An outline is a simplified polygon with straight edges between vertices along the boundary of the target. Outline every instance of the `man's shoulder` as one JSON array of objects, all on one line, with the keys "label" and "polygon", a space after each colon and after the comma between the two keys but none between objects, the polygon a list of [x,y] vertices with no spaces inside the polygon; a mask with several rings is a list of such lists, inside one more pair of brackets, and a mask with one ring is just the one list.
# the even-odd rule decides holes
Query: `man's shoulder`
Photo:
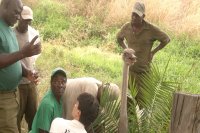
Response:
[{"label": "man's shoulder", "polygon": [[14,31],[10,30],[11,28],[5,25],[5,24],[0,18],[0,37],[3,38],[7,38],[5,36],[9,35],[9,36],[11,35],[7,33],[9,32],[13,32]]},{"label": "man's shoulder", "polygon": [[0,31],[1,31],[8,28],[5,24],[5,22],[4,21],[0,19]]},{"label": "man's shoulder", "polygon": [[156,25],[151,23],[147,21],[144,21],[145,25],[145,28],[152,30],[156,30],[159,29]]},{"label": "man's shoulder", "polygon": [[126,28],[124,27],[128,28],[131,27],[131,22],[125,22],[127,23],[123,24],[122,28]]},{"label": "man's shoulder", "polygon": [[65,123],[69,123],[71,121],[69,120],[65,120],[67,119],[57,117],[57,118],[54,119],[53,122],[55,124]]},{"label": "man's shoulder", "polygon": [[128,23],[123,24],[119,32],[119,33],[123,33],[127,31],[131,31],[132,29],[131,22],[126,22]]},{"label": "man's shoulder", "polygon": [[51,90],[49,90],[44,94],[46,95],[42,98],[40,106],[53,106],[54,100],[54,98],[53,98]]}]

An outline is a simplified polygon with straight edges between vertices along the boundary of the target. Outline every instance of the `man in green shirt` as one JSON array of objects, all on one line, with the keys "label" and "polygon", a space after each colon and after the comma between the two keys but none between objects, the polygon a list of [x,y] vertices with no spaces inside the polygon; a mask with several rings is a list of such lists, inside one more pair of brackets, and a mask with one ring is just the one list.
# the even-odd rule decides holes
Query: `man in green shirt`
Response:
[{"label": "man in green shirt", "polygon": [[40,53],[41,51],[41,45],[39,44],[33,45],[36,39],[37,39],[37,35],[27,46],[20,50],[19,49],[16,37],[13,31],[10,26],[12,26],[19,20],[21,11],[22,11],[22,4],[21,0],[1,0],[0,7],[0,133],[14,133],[18,132],[17,125],[17,115],[19,107],[19,103],[16,89],[20,80],[21,80],[22,76],[27,77],[31,81],[35,82],[37,81],[37,77],[34,73],[27,69],[22,65],[21,64],[19,60],[23,59],[23,58],[32,56]]},{"label": "man in green shirt", "polygon": [[66,87],[67,77],[65,70],[61,68],[57,68],[53,70],[51,77],[51,88],[45,95],[40,104],[36,114],[34,118],[32,126],[32,131],[31,129],[30,133],[49,133],[50,127],[52,122],[54,118],[63,116],[62,115],[62,96]]},{"label": "man in green shirt", "polygon": [[[31,128],[33,119],[37,110],[37,88],[36,84],[28,80],[27,78],[23,77],[20,82],[18,86],[19,95],[20,99],[20,107],[18,115],[17,123],[18,125],[19,133],[21,133],[21,123],[24,116],[28,126],[28,129],[30,132]],[[33,12],[31,8],[27,6],[23,6],[23,9],[21,13],[21,17],[17,24],[13,29],[16,35],[17,41],[18,39],[19,49],[20,49],[27,45],[27,42],[31,41],[31,40],[34,36],[39,35],[39,32],[34,29],[31,25],[31,23],[33,19]],[[35,71],[35,65],[36,59],[38,56],[37,54],[36,56],[28,57],[21,60],[21,61],[27,69],[32,70],[30,71]]]},{"label": "man in green shirt", "polygon": [[[133,9],[132,15],[131,22],[125,24],[118,33],[117,36],[117,41],[122,48],[132,48],[135,52],[136,59],[137,61],[133,64],[135,65],[130,66],[129,71],[129,83],[133,83],[134,80],[136,84],[136,88],[138,89],[138,93],[135,100],[139,101],[141,96],[140,89],[139,89],[142,83],[141,78],[142,75],[149,71],[150,65],[152,59],[155,54],[156,53],[167,45],[170,41],[170,39],[167,34],[160,30],[160,29],[144,20],[145,14],[145,7],[144,3],[138,2],[136,2]],[[155,41],[159,41],[160,42],[158,46],[153,49],[152,48]]]}]

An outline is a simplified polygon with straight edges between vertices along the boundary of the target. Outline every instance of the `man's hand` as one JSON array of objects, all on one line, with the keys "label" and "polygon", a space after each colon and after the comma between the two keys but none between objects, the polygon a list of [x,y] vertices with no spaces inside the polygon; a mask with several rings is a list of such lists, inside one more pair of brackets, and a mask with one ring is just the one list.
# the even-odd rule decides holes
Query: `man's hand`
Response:
[{"label": "man's hand", "polygon": [[26,45],[20,50],[22,55],[24,58],[27,57],[28,57],[42,53],[41,52],[41,44],[39,41],[38,43],[34,45],[35,42],[38,37],[38,35],[36,35],[31,41],[30,43]]},{"label": "man's hand", "polygon": [[29,80],[37,85],[39,80],[38,79],[39,75],[38,77],[38,72],[34,72],[30,70],[27,70],[27,73],[26,78],[29,79]]}]

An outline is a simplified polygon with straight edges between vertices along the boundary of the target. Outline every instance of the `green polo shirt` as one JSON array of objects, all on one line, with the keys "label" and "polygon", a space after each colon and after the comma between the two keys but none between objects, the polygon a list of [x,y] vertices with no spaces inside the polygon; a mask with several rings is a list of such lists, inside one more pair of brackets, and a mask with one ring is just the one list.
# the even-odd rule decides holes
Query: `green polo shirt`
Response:
[{"label": "green polo shirt", "polygon": [[[16,89],[17,86],[22,77],[22,70],[21,63],[18,61],[4,68],[1,68],[0,71],[0,91],[9,91],[15,89]],[[20,50],[19,49],[19,48],[17,40],[15,34],[11,28],[11,27],[8,26],[4,21],[0,19],[0,54],[4,54],[12,53]]]},{"label": "green polo shirt", "polygon": [[39,129],[41,129],[49,132],[51,124],[54,118],[63,116],[62,115],[62,100],[59,104],[57,101],[53,93],[50,88],[45,95],[41,102],[36,114],[34,118],[32,126],[32,131],[31,129],[30,133],[38,133],[39,131]]},{"label": "green polo shirt", "polygon": [[131,22],[125,24],[118,33],[117,36],[117,38],[121,39],[125,39],[129,48],[133,48],[131,49],[135,50],[135,54],[137,58],[137,62],[133,64],[130,68],[130,71],[139,72],[143,72],[147,70],[148,70],[150,62],[151,62],[150,58],[152,47],[155,41],[164,42],[168,41],[169,39],[168,35],[155,26],[145,21],[144,20],[144,25],[142,30],[138,33],[134,33],[131,24]]}]

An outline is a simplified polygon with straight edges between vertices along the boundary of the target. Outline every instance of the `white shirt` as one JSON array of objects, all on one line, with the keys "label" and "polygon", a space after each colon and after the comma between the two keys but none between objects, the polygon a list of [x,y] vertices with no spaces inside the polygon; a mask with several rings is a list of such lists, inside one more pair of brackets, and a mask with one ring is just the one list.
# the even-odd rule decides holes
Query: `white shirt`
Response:
[{"label": "white shirt", "polygon": [[50,133],[87,133],[83,125],[83,124],[76,120],[68,120],[61,118],[55,118],[52,122],[50,129]]},{"label": "white shirt", "polygon": [[[28,31],[24,33],[21,33],[17,31],[16,27],[15,26],[14,31],[16,35],[18,41],[19,47],[19,49],[21,49],[28,43],[26,42],[30,42],[36,35],[39,35],[39,32],[35,30],[35,29],[30,26],[28,26]],[[21,60],[21,61],[28,69],[33,71],[34,69],[35,62],[37,57],[39,56],[37,55],[38,56],[27,57]],[[23,77],[21,81],[20,80],[20,84],[27,84],[31,82],[26,78]],[[34,42],[37,43],[41,40],[38,39]]]}]

